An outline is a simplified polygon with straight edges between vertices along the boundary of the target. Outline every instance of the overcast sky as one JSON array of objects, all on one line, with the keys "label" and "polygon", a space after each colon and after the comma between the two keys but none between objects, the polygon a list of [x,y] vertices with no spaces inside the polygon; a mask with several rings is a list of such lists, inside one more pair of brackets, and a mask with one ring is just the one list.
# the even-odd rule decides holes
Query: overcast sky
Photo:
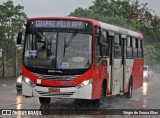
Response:
[{"label": "overcast sky", "polygon": [[[93,3],[91,2],[95,0],[11,0],[13,1],[15,5],[19,4],[23,6],[24,6],[24,10],[28,17],[48,16],[67,16],[70,12],[74,11],[77,7],[87,8],[93,4]],[[156,13],[157,14],[160,16],[160,0],[138,0],[142,3],[144,3],[148,2],[148,3],[147,7],[154,10]],[[9,0],[0,0],[0,4],[3,4],[1,3],[5,2]]]}]

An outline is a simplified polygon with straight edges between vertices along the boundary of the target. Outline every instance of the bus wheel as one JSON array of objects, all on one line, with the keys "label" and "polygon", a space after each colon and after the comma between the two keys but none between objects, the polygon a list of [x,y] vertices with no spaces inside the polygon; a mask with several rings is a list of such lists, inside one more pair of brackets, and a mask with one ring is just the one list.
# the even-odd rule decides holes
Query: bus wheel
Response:
[{"label": "bus wheel", "polygon": [[128,92],[125,94],[127,99],[131,99],[132,97],[132,83],[131,78],[129,82]]},{"label": "bus wheel", "polygon": [[17,89],[17,94],[22,94],[22,90],[21,89]]},{"label": "bus wheel", "polygon": [[39,97],[39,101],[41,105],[46,105],[50,104],[51,98],[45,97]]},{"label": "bus wheel", "polygon": [[76,107],[80,107],[78,106],[82,105],[82,100],[80,99],[75,99],[74,102],[74,106]]}]

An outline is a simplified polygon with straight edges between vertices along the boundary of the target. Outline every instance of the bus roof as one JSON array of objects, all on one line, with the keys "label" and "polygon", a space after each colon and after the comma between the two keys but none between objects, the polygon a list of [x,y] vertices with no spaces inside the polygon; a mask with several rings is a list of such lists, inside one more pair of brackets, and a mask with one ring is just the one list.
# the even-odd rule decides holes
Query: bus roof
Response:
[{"label": "bus roof", "polygon": [[52,19],[57,20],[63,20],[61,19],[66,20],[80,20],[92,22],[92,23],[97,24],[97,21],[92,19],[83,18],[75,17],[37,17],[33,18],[28,18],[27,21],[34,20],[54,20]]},{"label": "bus roof", "polygon": [[101,22],[98,21],[102,29],[103,27],[104,29],[119,33],[121,33],[125,35],[132,36],[134,37],[143,39],[143,35],[140,33],[133,31],[120,27],[116,26]]},{"label": "bus roof", "polygon": [[111,31],[118,33],[121,33],[125,35],[132,36],[136,38],[138,38],[143,39],[143,35],[140,33],[133,31],[120,27],[106,23],[105,23],[91,19],[84,18],[74,17],[36,17],[34,18],[28,18],[27,21],[34,20],[54,20],[52,19],[57,20],[63,19],[66,20],[81,20],[90,22],[94,25],[100,26],[101,28]]}]

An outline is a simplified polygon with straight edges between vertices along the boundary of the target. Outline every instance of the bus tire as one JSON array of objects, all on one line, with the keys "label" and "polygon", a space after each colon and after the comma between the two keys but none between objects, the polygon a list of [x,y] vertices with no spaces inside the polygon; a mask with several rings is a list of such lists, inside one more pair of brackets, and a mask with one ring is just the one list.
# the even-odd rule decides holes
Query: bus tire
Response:
[{"label": "bus tire", "polygon": [[21,89],[17,89],[17,94],[22,94],[22,90]]},{"label": "bus tire", "polygon": [[131,99],[132,97],[132,90],[133,92],[132,85],[132,79],[129,80],[128,92],[125,94],[127,99]]},{"label": "bus tire", "polygon": [[82,104],[82,99],[75,99],[74,102],[74,106],[77,107],[81,106],[83,103]]},{"label": "bus tire", "polygon": [[41,105],[46,105],[50,104],[51,98],[47,97],[39,97],[39,101]]}]

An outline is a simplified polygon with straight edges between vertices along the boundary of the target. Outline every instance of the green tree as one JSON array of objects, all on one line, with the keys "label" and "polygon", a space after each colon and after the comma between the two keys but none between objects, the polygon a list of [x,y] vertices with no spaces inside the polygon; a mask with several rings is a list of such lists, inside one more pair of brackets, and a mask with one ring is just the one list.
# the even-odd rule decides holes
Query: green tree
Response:
[{"label": "green tree", "polygon": [[15,59],[16,43],[15,44],[17,34],[19,31],[23,31],[23,27],[27,17],[24,11],[24,7],[20,5],[14,5],[13,1],[9,0],[10,1],[5,2],[2,4],[0,4],[0,48],[4,48],[2,49],[5,50],[6,54],[6,64],[11,65],[12,65]]},{"label": "green tree", "polygon": [[[160,51],[159,47],[160,43],[160,18],[156,15],[154,15],[154,11],[148,8],[147,7],[147,3],[142,5],[137,1],[138,2],[134,5],[129,4],[128,0],[122,0],[124,1],[118,0],[95,0],[94,2],[93,0],[93,5],[88,8],[89,9],[78,8],[74,11],[69,14],[69,16],[82,17],[89,18],[112,24],[123,27],[129,29],[142,32],[143,35],[144,33],[144,39],[145,43],[144,47],[145,53],[145,63],[151,65],[156,63],[159,62],[160,58]],[[124,18],[134,7],[136,11],[135,12],[139,14],[139,18],[134,19],[129,17],[128,18]]]},{"label": "green tree", "polygon": [[1,40],[9,39],[14,38],[12,37],[16,34],[15,33],[21,30],[26,18],[27,18],[27,17],[23,10],[24,10],[24,7],[19,5],[15,6],[14,7],[14,3],[12,1],[8,1],[6,2],[1,5],[0,6],[0,36]]},{"label": "green tree", "polygon": [[139,21],[136,21],[132,19],[128,19],[124,18],[124,15],[128,12],[129,12],[132,7],[127,0],[123,1],[111,0],[95,0],[94,2],[93,0],[93,5],[88,8],[89,9],[78,8],[73,12],[70,13],[69,16],[82,17],[90,18],[104,22],[116,25],[125,27],[126,28],[135,29],[133,30],[138,30],[140,26],[139,23]]}]

